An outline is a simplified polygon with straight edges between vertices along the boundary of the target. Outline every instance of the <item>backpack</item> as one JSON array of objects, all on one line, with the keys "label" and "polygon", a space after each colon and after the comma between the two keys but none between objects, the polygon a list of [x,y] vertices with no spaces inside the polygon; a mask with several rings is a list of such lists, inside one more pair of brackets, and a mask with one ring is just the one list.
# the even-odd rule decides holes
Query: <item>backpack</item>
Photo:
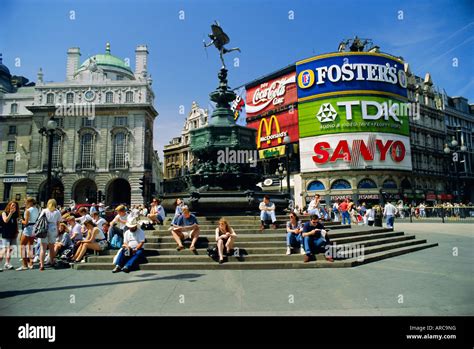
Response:
[{"label": "backpack", "polygon": [[47,236],[48,232],[48,222],[45,213],[43,212],[37,220],[33,227],[33,236],[34,236],[38,238],[44,238]]},{"label": "backpack", "polygon": [[123,243],[123,238],[118,235],[114,235],[112,239],[111,240],[110,245],[112,249],[120,249],[122,247]]},{"label": "backpack", "polygon": [[207,249],[207,253],[209,257],[216,261],[217,261],[218,257],[218,251],[217,246],[215,247],[211,247]]}]

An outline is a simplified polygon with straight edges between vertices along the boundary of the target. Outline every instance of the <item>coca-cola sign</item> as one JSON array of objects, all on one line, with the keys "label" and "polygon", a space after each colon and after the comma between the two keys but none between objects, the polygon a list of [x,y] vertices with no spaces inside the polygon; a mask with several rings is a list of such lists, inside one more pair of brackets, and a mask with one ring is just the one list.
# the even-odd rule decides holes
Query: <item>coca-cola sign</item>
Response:
[{"label": "coca-cola sign", "polygon": [[296,84],[295,81],[295,73],[293,72],[265,82],[264,82],[247,90],[246,96],[246,112],[248,117],[258,115],[289,104],[297,102]]}]

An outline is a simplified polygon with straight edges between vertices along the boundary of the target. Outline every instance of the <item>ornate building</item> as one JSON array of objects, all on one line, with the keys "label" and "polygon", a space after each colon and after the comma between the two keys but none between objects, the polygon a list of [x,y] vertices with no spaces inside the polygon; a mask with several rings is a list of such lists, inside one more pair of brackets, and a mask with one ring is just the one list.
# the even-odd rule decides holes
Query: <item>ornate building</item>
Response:
[{"label": "ornate building", "polygon": [[48,164],[48,140],[38,132],[51,119],[55,120],[57,127],[54,134],[52,164],[53,173],[52,194],[60,204],[68,204],[72,200],[79,203],[104,201],[107,205],[115,205],[119,203],[138,204],[150,200],[157,183],[161,181],[156,170],[156,155],[153,149],[153,122],[158,114],[153,106],[154,94],[151,87],[152,81],[147,72],[148,48],[143,45],[136,46],[135,55],[135,71],[131,70],[124,60],[111,54],[110,45],[107,43],[106,52],[89,57],[81,65],[79,48],[70,48],[67,53],[66,81],[57,83],[47,83],[43,81],[42,73],[39,74],[33,103],[26,108],[33,113],[31,136],[31,150],[28,174],[27,194],[45,201],[45,188]]},{"label": "ornate building", "polygon": [[6,66],[2,64],[2,58],[0,53],[0,201],[22,200],[26,197],[27,182],[28,160],[30,152],[30,139],[32,124],[32,113],[25,107],[32,104],[34,99],[34,84],[29,82],[26,78],[11,75],[9,70]]},{"label": "ornate building", "polygon": [[197,103],[193,101],[191,108],[191,110],[185,121],[181,136],[173,138],[168,145],[165,145],[164,150],[164,179],[170,179],[175,178],[180,176],[187,172],[192,167],[194,159],[190,150],[190,130],[202,127],[208,125],[208,111],[199,107]]}]

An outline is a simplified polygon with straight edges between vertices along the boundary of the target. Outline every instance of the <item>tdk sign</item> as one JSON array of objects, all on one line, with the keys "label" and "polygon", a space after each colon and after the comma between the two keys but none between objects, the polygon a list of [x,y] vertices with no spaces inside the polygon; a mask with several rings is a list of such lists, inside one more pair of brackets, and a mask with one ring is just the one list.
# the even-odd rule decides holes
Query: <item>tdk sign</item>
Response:
[{"label": "tdk sign", "polygon": [[386,54],[362,52],[352,53],[342,52],[317,56],[298,62],[296,67],[297,73],[298,99],[303,102],[314,98],[353,94],[371,94],[407,97],[407,80],[404,68],[404,63],[399,59]]}]

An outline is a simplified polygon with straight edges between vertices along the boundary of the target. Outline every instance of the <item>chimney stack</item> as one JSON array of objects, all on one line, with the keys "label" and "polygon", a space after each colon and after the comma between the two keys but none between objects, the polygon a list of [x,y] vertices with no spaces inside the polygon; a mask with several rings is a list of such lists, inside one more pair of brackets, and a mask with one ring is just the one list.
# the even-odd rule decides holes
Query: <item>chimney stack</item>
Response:
[{"label": "chimney stack", "polygon": [[148,53],[149,53],[146,45],[138,45],[136,48],[135,53],[136,57],[135,64],[135,75],[136,79],[139,79],[144,77],[142,72],[146,72],[147,68],[147,63]]},{"label": "chimney stack", "polygon": [[67,52],[67,63],[66,80],[72,80],[74,76],[75,71],[79,68],[81,54],[80,53],[80,48],[74,47],[76,48],[69,48]]}]

